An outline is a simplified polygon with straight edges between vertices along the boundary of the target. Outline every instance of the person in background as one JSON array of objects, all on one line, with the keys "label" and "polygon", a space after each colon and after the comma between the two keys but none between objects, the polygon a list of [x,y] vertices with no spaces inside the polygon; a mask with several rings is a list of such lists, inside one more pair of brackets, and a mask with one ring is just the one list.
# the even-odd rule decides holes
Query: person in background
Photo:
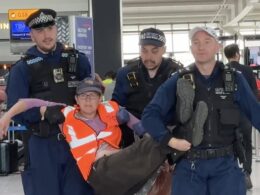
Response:
[{"label": "person in background", "polygon": [[[7,94],[7,107],[10,108],[21,98],[39,98],[46,100],[64,103],[69,105],[73,105],[75,101],[74,97],[76,87],[79,81],[90,76],[91,72],[90,64],[87,57],[83,54],[72,48],[65,48],[63,44],[57,42],[57,28],[55,23],[56,13],[53,9],[39,9],[30,15],[25,22],[30,29],[31,40],[36,44],[28,49],[24,57],[13,65],[12,65],[9,76],[6,90]],[[58,123],[60,123],[63,115],[60,111],[60,106],[48,107],[43,117],[39,108],[34,108],[14,117],[14,122],[27,126],[28,132],[23,134],[24,138],[23,142],[25,147],[26,162],[22,176],[23,187],[25,195],[81,195],[92,194],[92,190],[84,181],[70,152],[69,147],[65,140],[60,139]]]},{"label": "person in background", "polygon": [[[246,185],[247,189],[251,189],[253,186],[251,180],[250,175],[252,171],[252,125],[249,121],[245,116],[241,116],[240,122],[239,125],[241,132],[243,135],[243,142],[245,150],[246,161],[244,162],[243,163],[243,168],[245,173],[245,177]],[[242,72],[243,75],[247,81],[252,90],[256,96],[257,98],[257,89],[256,82],[252,69],[248,66],[243,65],[239,63],[240,57],[240,53],[239,48],[237,44],[229,44],[231,45],[227,45],[224,49],[224,53],[227,59],[228,59],[229,65],[237,70]]]},{"label": "person in background", "polygon": [[[174,142],[174,136],[167,130],[165,119],[170,114],[169,111],[176,108],[176,89],[177,81],[182,78],[192,77],[192,79],[195,91],[194,106],[200,101],[204,101],[209,109],[207,119],[204,126],[203,140],[198,146],[192,147],[182,159],[178,161],[173,172],[174,178],[172,188],[172,194],[179,194],[192,195],[196,194],[205,195],[214,194],[245,195],[246,193],[244,174],[238,165],[238,161],[234,154],[234,148],[238,141],[236,135],[236,131],[239,125],[239,113],[243,112],[256,128],[260,129],[260,105],[244,77],[241,73],[234,70],[229,67],[225,67],[222,62],[216,61],[215,56],[218,53],[220,46],[217,35],[214,29],[204,26],[193,28],[189,33],[191,44],[191,51],[194,57],[195,62],[189,71],[175,74],[159,87],[154,97],[144,110],[142,118],[142,123],[144,127],[154,139],[164,145],[171,147]],[[184,108],[189,104],[182,104],[182,109],[189,114],[193,107]],[[183,102],[188,102],[189,98],[180,95],[179,99],[184,99]],[[175,132],[179,129],[174,129]]]},{"label": "person in background", "polygon": [[110,100],[112,98],[112,94],[115,86],[116,72],[112,71],[109,71],[104,75],[105,79],[103,81],[104,87],[105,85],[104,99],[106,100]]},{"label": "person in background", "polygon": [[[0,136],[5,133],[12,117],[33,107],[40,107],[40,111],[43,118],[48,107],[60,105],[64,107],[62,111],[64,115],[65,119],[63,123],[60,127],[65,139],[69,143],[71,152],[75,159],[83,177],[94,189],[96,194],[103,195],[111,194],[116,195],[131,195],[138,191],[164,161],[166,158],[166,154],[170,152],[169,147],[162,147],[147,135],[141,140],[136,142],[128,148],[120,150],[119,145],[121,138],[121,131],[119,127],[119,123],[125,123],[139,135],[143,135],[145,132],[139,120],[129,113],[124,108],[120,108],[116,102],[110,101],[102,103],[102,96],[104,89],[100,82],[90,79],[85,79],[78,84],[75,97],[77,105],[73,107],[58,103],[51,102],[38,99],[20,99],[0,120]],[[188,143],[181,139],[178,139],[180,142],[174,146],[181,151],[185,151],[190,148]]]},{"label": "person in background", "polygon": [[[179,69],[179,64],[175,61],[170,58],[164,58],[163,55],[165,54],[166,48],[165,44],[166,42],[165,34],[161,30],[153,28],[148,28],[141,31],[139,39],[140,51],[140,57],[129,61],[126,66],[122,68],[117,72],[116,83],[112,96],[112,100],[116,101],[119,105],[124,107],[131,113],[136,117],[140,119],[144,108],[149,102],[151,100],[157,89],[163,82],[169,78],[172,73]],[[125,126],[122,126],[123,135],[122,144],[124,148],[130,145],[134,142],[134,133]]]}]

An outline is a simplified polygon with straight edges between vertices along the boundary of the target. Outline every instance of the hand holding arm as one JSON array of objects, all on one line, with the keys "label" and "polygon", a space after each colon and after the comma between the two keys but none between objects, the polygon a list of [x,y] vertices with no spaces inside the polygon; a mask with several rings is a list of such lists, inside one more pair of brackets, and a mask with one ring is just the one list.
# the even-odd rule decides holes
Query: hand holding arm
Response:
[{"label": "hand holding arm", "polygon": [[126,108],[121,107],[117,114],[117,119],[120,125],[126,123],[129,128],[133,130],[136,134],[140,136],[144,134],[146,131],[143,126],[140,120],[133,115],[125,109]]},{"label": "hand holding arm", "polygon": [[190,144],[187,140],[183,139],[173,138],[175,137],[171,138],[168,144],[169,147],[170,145],[170,147],[180,151],[188,151],[191,147],[191,142]]}]

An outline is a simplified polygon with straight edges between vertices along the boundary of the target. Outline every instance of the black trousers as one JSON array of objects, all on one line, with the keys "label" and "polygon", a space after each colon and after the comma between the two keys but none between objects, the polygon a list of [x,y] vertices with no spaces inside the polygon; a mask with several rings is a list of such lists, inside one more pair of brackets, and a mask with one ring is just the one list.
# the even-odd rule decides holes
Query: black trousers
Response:
[{"label": "black trousers", "polygon": [[163,147],[156,142],[150,137],[145,137],[135,142],[135,143],[130,146],[112,155],[103,157],[95,162],[92,168],[88,181],[94,189],[96,195],[132,195],[140,189],[152,175],[156,172],[159,167],[165,160],[167,155],[170,151],[170,149],[166,147]]},{"label": "black trousers", "polygon": [[239,126],[241,130],[241,132],[243,136],[243,143],[245,150],[246,161],[247,162],[243,163],[243,169],[250,174],[251,174],[252,170],[252,125],[250,121],[244,116],[242,116],[240,121]]}]

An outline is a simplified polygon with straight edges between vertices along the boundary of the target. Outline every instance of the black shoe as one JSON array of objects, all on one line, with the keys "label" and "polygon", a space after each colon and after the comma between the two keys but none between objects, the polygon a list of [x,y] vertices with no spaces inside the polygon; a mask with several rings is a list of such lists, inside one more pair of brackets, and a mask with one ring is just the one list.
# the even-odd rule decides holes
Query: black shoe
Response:
[{"label": "black shoe", "polygon": [[190,120],[187,125],[188,127],[188,128],[192,130],[192,138],[191,138],[193,147],[194,146],[197,146],[202,142],[204,133],[204,128],[203,128],[208,115],[208,109],[207,104],[203,101],[199,101],[196,106],[196,108]]},{"label": "black shoe", "polygon": [[250,174],[246,172],[244,173],[245,175],[245,179],[246,189],[249,190],[253,188],[252,182],[250,176]]},{"label": "black shoe", "polygon": [[191,117],[193,110],[193,102],[195,94],[193,87],[189,80],[183,78],[179,78],[177,82],[177,86],[176,93],[177,97],[176,110],[177,116],[179,120],[179,122],[183,124],[187,122]]}]

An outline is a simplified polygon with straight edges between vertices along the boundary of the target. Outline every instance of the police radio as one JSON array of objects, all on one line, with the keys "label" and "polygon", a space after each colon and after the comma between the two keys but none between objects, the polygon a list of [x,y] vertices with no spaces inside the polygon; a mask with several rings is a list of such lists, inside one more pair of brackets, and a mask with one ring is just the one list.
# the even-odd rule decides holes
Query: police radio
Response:
[{"label": "police radio", "polygon": [[131,87],[134,88],[138,87],[139,84],[137,78],[136,72],[131,72],[127,73],[127,78],[129,81]]},{"label": "police radio", "polygon": [[75,73],[76,71],[78,58],[78,54],[75,48],[75,46],[73,43],[73,52],[70,52],[68,56],[68,64],[69,64],[68,68],[68,72],[71,73]]},{"label": "police radio", "polygon": [[223,74],[224,80],[224,91],[230,93],[230,92],[234,92],[236,88],[235,82],[234,69],[231,68],[230,65],[225,65],[224,70],[224,76]]}]

